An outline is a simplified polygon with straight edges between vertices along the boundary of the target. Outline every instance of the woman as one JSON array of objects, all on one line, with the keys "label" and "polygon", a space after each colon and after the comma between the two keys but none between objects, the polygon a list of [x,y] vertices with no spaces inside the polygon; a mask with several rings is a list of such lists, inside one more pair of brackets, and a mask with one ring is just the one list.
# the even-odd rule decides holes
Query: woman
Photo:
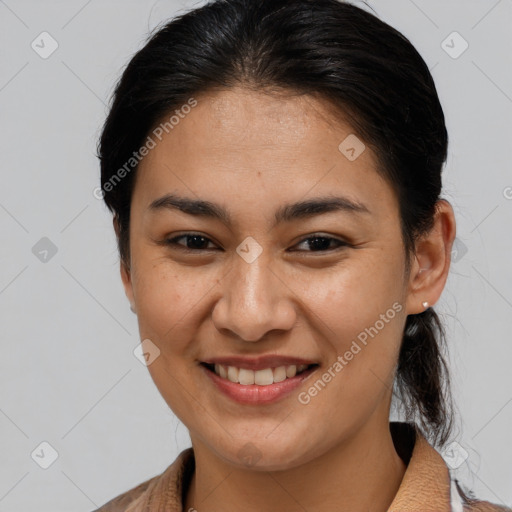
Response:
[{"label": "woman", "polygon": [[[441,171],[447,155],[447,132],[436,89],[425,62],[405,37],[366,11],[335,0],[217,0],[177,18],[159,30],[132,59],[119,82],[99,145],[103,199],[113,213],[121,260],[121,277],[133,311],[137,314],[144,358],[155,384],[171,409],[189,429],[192,444],[161,474],[108,502],[99,511],[264,511],[342,510],[347,511],[506,510],[499,506],[471,498],[453,478],[438,451],[449,440],[452,418],[449,380],[443,355],[443,329],[434,310],[447,278],[456,226],[452,206],[441,197]],[[389,422],[392,402],[404,411],[405,422]]]}]

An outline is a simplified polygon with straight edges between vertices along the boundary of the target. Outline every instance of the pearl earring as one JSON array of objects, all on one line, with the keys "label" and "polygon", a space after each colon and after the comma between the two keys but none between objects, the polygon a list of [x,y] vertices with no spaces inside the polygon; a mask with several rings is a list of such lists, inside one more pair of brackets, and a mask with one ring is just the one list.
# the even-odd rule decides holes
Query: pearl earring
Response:
[{"label": "pearl earring", "polygon": [[422,306],[425,308],[423,309],[427,309],[429,305],[430,304],[426,301],[425,300],[422,304]]}]

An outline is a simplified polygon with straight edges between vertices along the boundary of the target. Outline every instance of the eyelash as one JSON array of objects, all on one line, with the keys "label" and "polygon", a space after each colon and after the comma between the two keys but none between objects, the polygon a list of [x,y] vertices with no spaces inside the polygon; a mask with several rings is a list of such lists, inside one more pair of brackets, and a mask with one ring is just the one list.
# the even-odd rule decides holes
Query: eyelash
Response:
[{"label": "eyelash", "polygon": [[[194,253],[211,250],[212,249],[195,249],[184,246],[178,243],[178,240],[189,237],[199,237],[210,243],[212,241],[208,238],[198,233],[185,233],[169,239],[164,240],[162,243],[167,246],[176,247],[185,252]],[[296,245],[299,245],[305,242],[317,239],[326,240],[337,243],[338,247],[327,249],[323,249],[316,251],[291,251],[294,252],[305,252],[320,253],[331,252],[341,248],[351,246],[347,242],[333,237],[318,234],[314,234],[299,241]]]}]

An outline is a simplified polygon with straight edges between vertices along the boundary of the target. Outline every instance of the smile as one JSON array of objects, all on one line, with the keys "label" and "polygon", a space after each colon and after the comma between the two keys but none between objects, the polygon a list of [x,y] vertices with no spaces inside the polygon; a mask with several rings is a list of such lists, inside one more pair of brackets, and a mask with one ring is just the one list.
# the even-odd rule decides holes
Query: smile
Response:
[{"label": "smile", "polygon": [[291,365],[281,366],[274,368],[269,368],[258,370],[254,370],[218,364],[211,364],[203,363],[209,370],[214,372],[223,379],[243,385],[251,385],[256,384],[262,386],[266,386],[292,378],[307,370],[308,368],[317,365]]},{"label": "smile", "polygon": [[280,401],[300,387],[302,383],[319,368],[319,364],[301,365],[290,365],[267,368],[256,370],[218,364],[200,363],[200,367],[208,379],[221,394],[238,403],[249,405],[268,405]]}]

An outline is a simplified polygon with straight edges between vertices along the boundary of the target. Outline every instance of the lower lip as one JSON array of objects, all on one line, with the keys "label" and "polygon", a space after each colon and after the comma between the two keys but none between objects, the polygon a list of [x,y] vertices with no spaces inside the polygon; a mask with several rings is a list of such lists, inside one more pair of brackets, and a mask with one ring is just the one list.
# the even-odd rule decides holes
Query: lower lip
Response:
[{"label": "lower lip", "polygon": [[200,365],[201,368],[217,387],[222,392],[230,398],[239,403],[246,404],[268,404],[276,402],[288,395],[299,387],[303,381],[311,375],[319,366],[309,368],[300,374],[292,378],[287,378],[281,382],[263,386],[255,384],[251,385],[243,385],[232,382],[227,379],[222,378],[215,373],[204,366]]}]

